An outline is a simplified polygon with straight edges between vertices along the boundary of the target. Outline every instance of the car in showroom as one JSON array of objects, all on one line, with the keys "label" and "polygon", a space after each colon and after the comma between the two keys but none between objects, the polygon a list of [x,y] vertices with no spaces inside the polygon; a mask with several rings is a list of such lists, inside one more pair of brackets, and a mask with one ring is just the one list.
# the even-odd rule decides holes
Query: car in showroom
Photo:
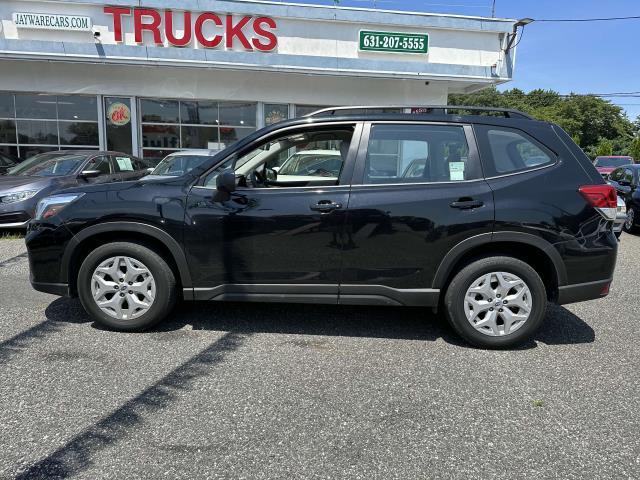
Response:
[{"label": "car in showroom", "polygon": [[619,167],[627,165],[634,164],[634,160],[633,157],[627,156],[599,156],[594,159],[594,164],[598,172],[606,179],[608,178],[612,171]]},{"label": "car in showroom", "polygon": [[37,203],[40,199],[65,188],[76,186],[138,179],[147,173],[147,164],[136,157],[120,152],[80,150],[62,150],[38,154],[9,169],[6,175],[0,176],[0,228],[26,228],[28,221],[34,217]]},{"label": "car in showroom", "polygon": [[618,168],[611,172],[608,181],[616,190],[620,198],[622,198],[626,207],[626,217],[622,227],[625,232],[629,233],[633,233],[637,232],[640,219],[640,164],[633,164]]},{"label": "car in showroom", "polygon": [[0,175],[3,175],[7,173],[7,171],[14,167],[18,164],[18,160],[15,158],[0,151]]},{"label": "car in showroom", "polygon": [[[81,186],[41,199],[26,237],[33,288],[58,295],[77,296],[90,317],[104,326],[125,332],[149,329],[168,316],[178,300],[296,302],[312,304],[415,306],[442,310],[455,331],[472,345],[489,348],[511,347],[531,339],[544,320],[547,302],[562,304],[600,298],[609,294],[619,244],[612,230],[617,204],[616,189],[605,182],[587,156],[560,127],[512,110],[446,106],[421,114],[368,113],[368,107],[336,107],[266,127],[235,143],[183,175],[157,180]],[[341,163],[337,178],[311,175],[286,177],[272,167],[297,152],[332,149]],[[428,159],[412,176],[403,172],[417,159]]]},{"label": "car in showroom", "polygon": [[148,170],[149,174],[143,178],[145,181],[161,179],[180,176],[190,172],[194,168],[198,166],[205,161],[208,160],[219,152],[219,150],[184,150],[169,154],[160,161],[155,168],[150,167]]}]

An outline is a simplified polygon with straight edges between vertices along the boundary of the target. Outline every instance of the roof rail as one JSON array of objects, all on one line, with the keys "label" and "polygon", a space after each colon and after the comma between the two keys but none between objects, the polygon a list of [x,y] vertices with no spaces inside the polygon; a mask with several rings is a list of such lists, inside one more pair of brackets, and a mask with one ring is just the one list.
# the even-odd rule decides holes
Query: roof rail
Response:
[{"label": "roof rail", "polygon": [[440,114],[447,115],[449,110],[464,110],[482,112],[493,112],[502,113],[507,118],[517,118],[534,120],[534,118],[523,112],[514,109],[510,109],[489,107],[465,106],[437,105],[405,106],[393,105],[386,105],[382,106],[344,106],[323,108],[306,115],[304,117],[312,117],[324,114],[335,115],[335,114],[351,110],[383,110],[398,109],[404,111],[406,109],[423,109],[426,111],[418,113],[423,115],[436,114]]}]

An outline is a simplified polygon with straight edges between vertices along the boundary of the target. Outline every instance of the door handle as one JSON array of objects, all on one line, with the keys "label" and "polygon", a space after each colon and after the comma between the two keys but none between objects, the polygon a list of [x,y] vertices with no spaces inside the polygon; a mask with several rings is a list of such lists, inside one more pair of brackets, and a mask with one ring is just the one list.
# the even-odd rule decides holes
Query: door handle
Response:
[{"label": "door handle", "polygon": [[310,205],[310,209],[314,211],[325,212],[330,212],[342,208],[342,204],[337,203],[327,200],[325,201],[319,201],[318,203]]},{"label": "door handle", "polygon": [[484,202],[477,200],[467,199],[469,200],[461,200],[455,201],[450,204],[450,207],[458,209],[470,209],[482,207],[484,204]]}]

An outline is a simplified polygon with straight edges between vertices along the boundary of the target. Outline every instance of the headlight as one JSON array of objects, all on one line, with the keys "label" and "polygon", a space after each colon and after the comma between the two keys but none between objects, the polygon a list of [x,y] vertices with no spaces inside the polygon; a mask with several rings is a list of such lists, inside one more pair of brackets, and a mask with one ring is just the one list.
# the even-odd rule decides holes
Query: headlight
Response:
[{"label": "headlight", "polygon": [[25,200],[30,198],[34,196],[39,190],[26,190],[24,191],[15,192],[0,196],[0,203],[8,204],[9,203],[13,203]]},{"label": "headlight", "polygon": [[67,206],[85,194],[83,193],[71,193],[69,194],[64,194],[48,196],[39,201],[36,208],[35,220],[42,220],[47,219],[57,214]]}]

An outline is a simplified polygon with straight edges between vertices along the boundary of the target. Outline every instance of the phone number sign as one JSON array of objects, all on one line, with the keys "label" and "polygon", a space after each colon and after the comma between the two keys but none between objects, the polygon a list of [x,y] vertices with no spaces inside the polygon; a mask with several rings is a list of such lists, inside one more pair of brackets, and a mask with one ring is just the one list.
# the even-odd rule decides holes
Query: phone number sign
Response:
[{"label": "phone number sign", "polygon": [[428,53],[429,35],[425,34],[375,31],[361,30],[359,34],[359,50],[364,51],[390,52],[409,53],[424,54]]}]

